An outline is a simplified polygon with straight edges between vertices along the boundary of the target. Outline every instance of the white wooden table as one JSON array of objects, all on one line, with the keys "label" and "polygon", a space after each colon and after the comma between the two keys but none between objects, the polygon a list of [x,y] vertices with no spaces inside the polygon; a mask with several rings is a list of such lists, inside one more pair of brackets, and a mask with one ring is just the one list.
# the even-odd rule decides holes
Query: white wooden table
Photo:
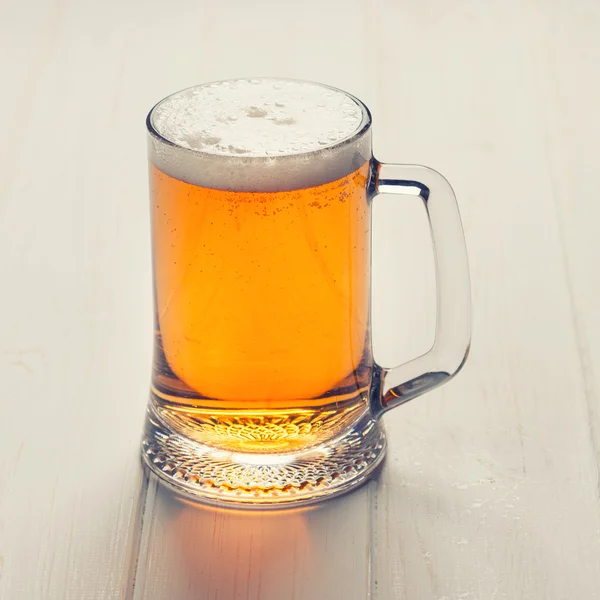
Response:
[{"label": "white wooden table", "polygon": [[[0,598],[4,600],[238,600],[588,600],[600,597],[600,242],[600,4],[595,0],[358,0],[250,1],[3,0],[0,4],[1,95],[0,268],[2,323],[0,331]],[[467,237],[473,281],[474,341],[468,366],[454,382],[386,416],[391,450],[379,479],[351,495],[308,511],[268,513],[226,512],[179,503],[141,473],[138,451],[151,363],[151,286],[144,116],[153,103],[169,93],[202,81],[252,75],[274,75],[318,80],[343,88],[364,99],[373,110],[376,154],[380,160],[429,164],[443,172],[456,187]],[[434,299],[430,244],[424,216],[418,206],[390,198],[376,200],[374,317],[376,356],[388,366],[425,351],[433,335]]]}]

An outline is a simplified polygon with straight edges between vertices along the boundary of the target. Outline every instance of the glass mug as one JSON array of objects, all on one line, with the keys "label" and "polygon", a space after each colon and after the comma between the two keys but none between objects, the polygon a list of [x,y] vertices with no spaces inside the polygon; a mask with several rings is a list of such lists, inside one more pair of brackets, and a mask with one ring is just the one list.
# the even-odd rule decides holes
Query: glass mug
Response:
[{"label": "glass mug", "polygon": [[[460,218],[453,191],[441,174],[422,166],[380,164],[371,153],[371,115],[363,102],[340,90],[311,82],[281,79],[251,79],[209,83],[178,92],[156,104],[148,116],[155,311],[155,348],[151,392],[142,446],[144,461],[162,480],[184,494],[211,503],[263,507],[308,503],[345,492],[363,483],[385,456],[385,436],[380,420],[382,413],[448,381],[464,364],[470,343],[470,290],[467,258]],[[426,205],[433,241],[438,295],[435,343],[428,353],[392,370],[374,363],[370,332],[370,227],[372,199],[380,193],[412,194]]]}]

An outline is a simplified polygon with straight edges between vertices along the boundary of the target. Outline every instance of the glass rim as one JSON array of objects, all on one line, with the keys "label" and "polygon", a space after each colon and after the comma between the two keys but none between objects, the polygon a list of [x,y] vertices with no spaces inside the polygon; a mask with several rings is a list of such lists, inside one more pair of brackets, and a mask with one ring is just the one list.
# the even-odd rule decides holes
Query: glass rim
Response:
[{"label": "glass rim", "polygon": [[[146,117],[146,124],[147,132],[160,143],[180,151],[214,160],[222,159],[226,160],[246,163],[271,159],[282,160],[299,158],[329,151],[342,146],[356,142],[368,132],[372,124],[372,115],[365,103],[355,96],[342,89],[315,81],[294,78],[278,77],[241,77],[218,80],[214,80],[184,88],[166,96],[153,105]],[[250,79],[258,79],[272,81],[307,83],[331,90],[342,94],[349,98],[358,105],[362,113],[361,123],[355,132],[343,139],[321,147],[306,151],[264,156],[251,156],[222,154],[212,153],[186,147],[170,140],[163,135],[153,126],[152,119],[155,109],[160,106],[163,102],[176,95],[189,90],[220,83],[231,82]]]}]

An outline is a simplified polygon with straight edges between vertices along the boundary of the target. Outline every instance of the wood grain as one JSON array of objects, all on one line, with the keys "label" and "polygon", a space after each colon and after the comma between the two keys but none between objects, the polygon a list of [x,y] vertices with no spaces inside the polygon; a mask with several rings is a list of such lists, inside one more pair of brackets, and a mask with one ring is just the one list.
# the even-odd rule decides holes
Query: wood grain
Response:
[{"label": "wood grain", "polygon": [[[599,466],[600,462],[600,334],[597,224],[600,214],[596,163],[600,154],[600,7],[593,0],[509,0],[501,3],[375,0],[280,2],[198,2],[36,1],[26,4],[0,2],[3,135],[0,144],[0,271],[4,320],[0,342],[0,599],[5,600],[111,599],[136,600],[191,599],[552,600],[596,598],[600,556]],[[143,476],[137,456],[151,361],[151,287],[144,116],[154,102],[172,91],[203,81],[254,74],[307,78],[342,87],[364,99],[373,111],[375,152],[380,161],[425,163],[443,172],[455,186],[463,216],[472,269],[474,316],[473,352],[464,372],[448,386],[385,416],[391,448],[380,477],[352,495],[307,511],[270,514],[220,511],[185,504]],[[413,200],[381,197],[375,201],[373,318],[376,357],[388,367],[426,351],[434,333],[435,295],[430,243],[424,212]]]}]

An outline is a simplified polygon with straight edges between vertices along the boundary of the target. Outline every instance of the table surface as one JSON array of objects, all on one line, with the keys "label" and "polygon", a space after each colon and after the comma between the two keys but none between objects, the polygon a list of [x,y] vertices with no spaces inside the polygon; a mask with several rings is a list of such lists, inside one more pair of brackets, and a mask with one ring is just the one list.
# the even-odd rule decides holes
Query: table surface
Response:
[{"label": "table surface", "polygon": [[[0,2],[0,48],[2,52],[0,227],[3,326],[0,338],[0,597],[4,600],[196,600],[200,599],[317,600],[547,600],[600,598],[600,338],[598,221],[600,217],[600,4],[594,0],[506,0],[498,2],[424,0],[184,1],[55,0],[20,3]],[[361,96],[373,111],[375,153],[380,160],[431,165],[451,179],[459,199],[469,250],[473,285],[474,333],[471,357],[462,373],[446,386],[386,415],[390,451],[380,476],[355,493],[308,511],[257,513],[223,511],[179,502],[143,473],[137,456],[151,363],[151,285],[144,116],[154,102],[173,91],[207,80],[267,74],[323,81]],[[435,302],[431,246],[424,211],[413,201],[382,197],[375,202],[374,341],[377,359],[390,366],[425,351],[433,338]]]}]

